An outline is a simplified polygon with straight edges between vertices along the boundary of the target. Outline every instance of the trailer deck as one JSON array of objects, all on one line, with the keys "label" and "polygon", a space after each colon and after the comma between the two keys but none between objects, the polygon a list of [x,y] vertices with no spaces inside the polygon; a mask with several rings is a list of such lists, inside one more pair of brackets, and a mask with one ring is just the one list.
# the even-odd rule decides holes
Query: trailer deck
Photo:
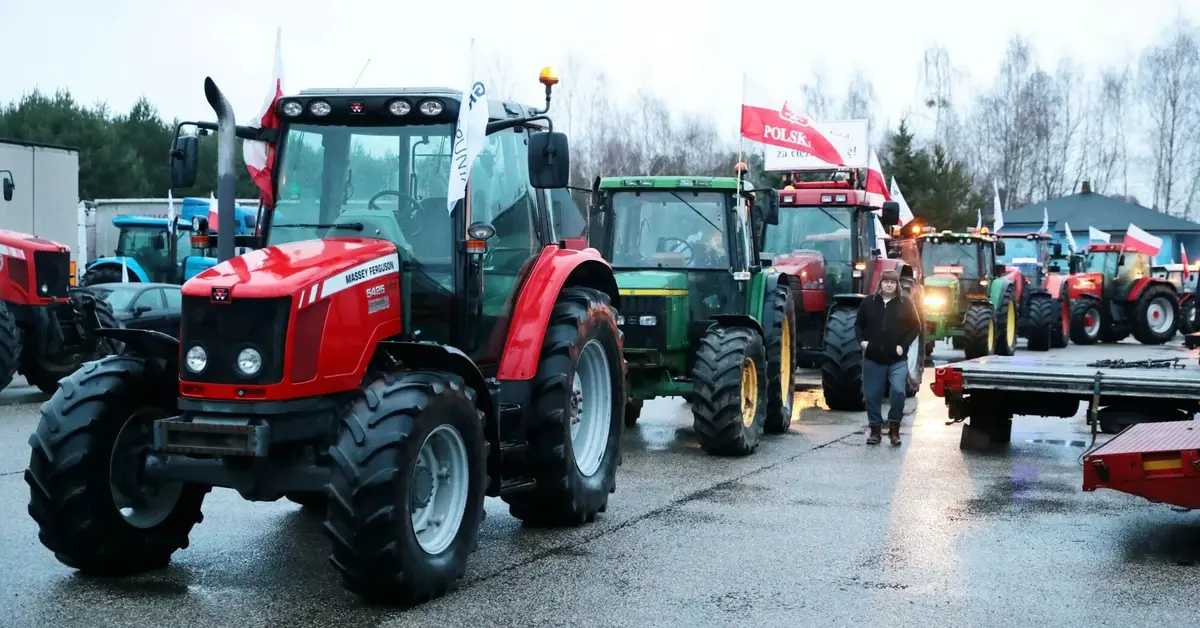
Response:
[{"label": "trailer deck", "polygon": [[1188,509],[1200,509],[1200,423],[1193,421],[1173,421],[1160,423],[1145,423],[1133,425],[1084,457],[1083,491],[1105,488],[1143,497],[1153,502],[1169,504]]}]

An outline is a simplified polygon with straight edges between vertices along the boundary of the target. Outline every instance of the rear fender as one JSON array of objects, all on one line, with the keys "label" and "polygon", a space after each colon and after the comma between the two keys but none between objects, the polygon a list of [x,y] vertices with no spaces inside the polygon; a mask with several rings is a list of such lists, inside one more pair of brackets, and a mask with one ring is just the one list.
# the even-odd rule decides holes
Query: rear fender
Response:
[{"label": "rear fender", "polygon": [[100,327],[92,331],[96,336],[111,338],[124,344],[124,354],[132,354],[151,359],[164,360],[166,372],[177,374],[179,370],[180,348],[179,340],[165,333],[149,330],[130,328],[114,328]]},{"label": "rear fender", "polygon": [[[990,283],[988,291],[988,300],[994,308],[999,308],[1004,294],[1013,284],[1011,278],[1007,275],[995,279]],[[968,295],[968,300],[973,302],[976,300]]]},{"label": "rear fender", "polygon": [[747,315],[739,314],[726,314],[713,316],[715,323],[709,327],[710,331],[713,327],[740,328],[746,328],[754,330],[761,336],[763,336],[763,327],[753,318]]},{"label": "rear fender", "polygon": [[127,270],[131,273],[131,278],[143,283],[149,282],[149,277],[141,265],[134,259],[130,257],[109,257],[98,259],[87,267],[87,271],[107,267],[113,267],[119,270],[124,259]]},{"label": "rear fender", "polygon": [[579,250],[564,249],[554,245],[546,246],[535,262],[525,282],[518,287],[518,298],[514,308],[497,374],[499,380],[528,380],[534,377],[540,357],[544,337],[554,303],[563,288],[576,286],[596,289],[607,294],[614,308],[619,307],[619,297],[616,281],[610,266],[594,248]]},{"label": "rear fender", "polygon": [[1068,276],[1066,282],[1069,298],[1073,300],[1086,295],[1097,298],[1101,297],[1103,286],[1103,276],[1099,273],[1084,273],[1075,275]]},{"label": "rear fender", "polygon": [[1136,301],[1147,288],[1153,285],[1167,287],[1175,291],[1173,284],[1162,280],[1151,277],[1143,277],[1135,282],[1131,288],[1128,299],[1130,301]]}]

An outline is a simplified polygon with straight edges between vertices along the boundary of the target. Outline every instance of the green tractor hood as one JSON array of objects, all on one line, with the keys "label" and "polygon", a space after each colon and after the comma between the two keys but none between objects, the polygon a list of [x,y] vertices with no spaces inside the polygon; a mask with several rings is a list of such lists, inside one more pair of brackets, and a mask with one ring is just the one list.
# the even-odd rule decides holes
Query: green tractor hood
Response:
[{"label": "green tractor hood", "polygon": [[635,271],[616,271],[615,276],[620,294],[624,296],[667,296],[686,295],[688,288],[688,278],[685,271],[637,270]]}]

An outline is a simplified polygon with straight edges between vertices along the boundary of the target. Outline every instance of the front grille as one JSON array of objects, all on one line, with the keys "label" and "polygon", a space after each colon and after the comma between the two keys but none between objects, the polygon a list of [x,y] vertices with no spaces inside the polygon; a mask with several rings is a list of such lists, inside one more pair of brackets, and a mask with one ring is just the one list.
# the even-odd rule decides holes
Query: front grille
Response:
[{"label": "front grille", "polygon": [[[191,347],[198,345],[203,347],[207,355],[207,367],[199,374],[188,371],[185,359],[180,363],[180,380],[195,382],[262,385],[277,383],[282,380],[284,357],[292,297],[270,298],[232,298],[226,304],[214,304],[208,296],[183,296],[182,308],[181,344],[184,357]],[[262,368],[256,376],[248,377],[241,375],[236,368],[237,355],[247,347],[256,349],[262,356]]]},{"label": "front grille", "polygon": [[[667,296],[632,296],[622,295],[619,314],[624,320],[624,324],[620,326],[624,334],[624,347],[631,349],[656,349],[662,351],[666,351],[666,316]],[[652,326],[639,324],[639,319],[644,316],[655,316],[656,324]]]},{"label": "front grille", "polygon": [[35,251],[33,255],[35,268],[35,276],[37,283],[37,294],[41,297],[58,297],[63,298],[68,296],[70,273],[70,252]]}]

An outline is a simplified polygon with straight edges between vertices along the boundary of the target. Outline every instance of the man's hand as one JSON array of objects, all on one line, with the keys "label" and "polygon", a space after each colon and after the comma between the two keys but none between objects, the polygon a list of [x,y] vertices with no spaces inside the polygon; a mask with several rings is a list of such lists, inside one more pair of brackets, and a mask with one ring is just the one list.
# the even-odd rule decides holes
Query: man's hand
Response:
[{"label": "man's hand", "polygon": [[896,355],[900,357],[903,353],[903,351],[901,347],[897,345],[896,348]]}]

